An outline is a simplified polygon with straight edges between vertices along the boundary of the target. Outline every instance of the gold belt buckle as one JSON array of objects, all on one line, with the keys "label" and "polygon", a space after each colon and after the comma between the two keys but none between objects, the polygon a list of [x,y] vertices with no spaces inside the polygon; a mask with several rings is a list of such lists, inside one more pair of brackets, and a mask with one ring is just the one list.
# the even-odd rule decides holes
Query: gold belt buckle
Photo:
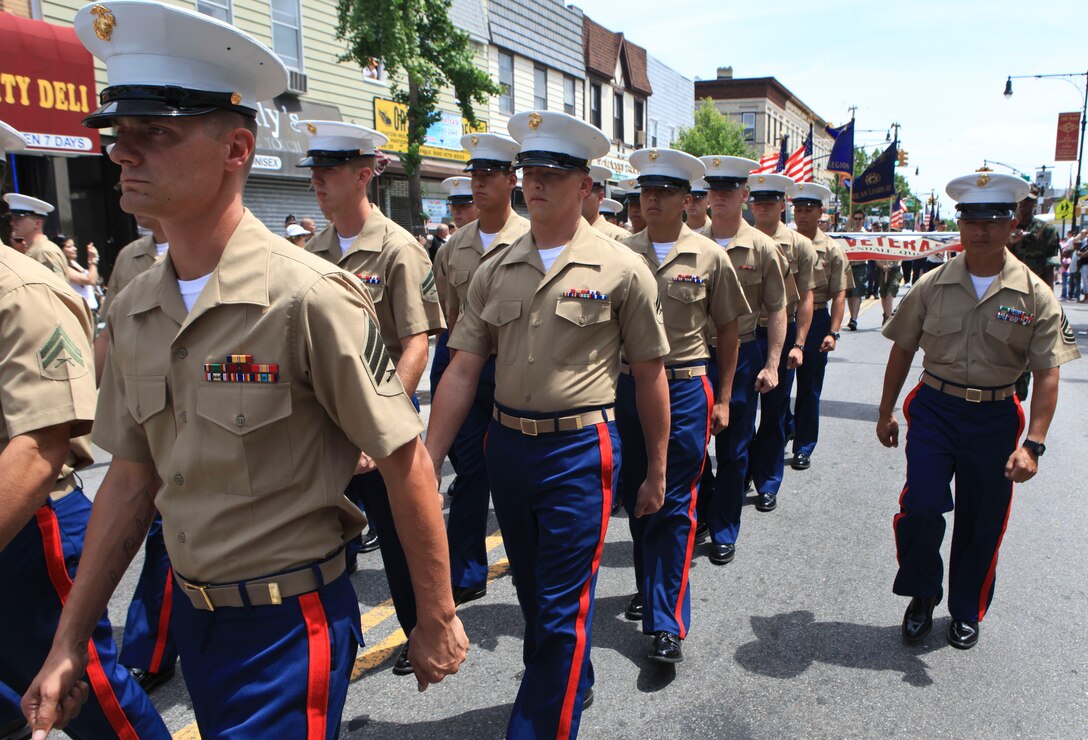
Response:
[{"label": "gold belt buckle", "polygon": [[520,431],[527,436],[538,436],[538,421],[534,419],[519,418],[520,426]]},{"label": "gold belt buckle", "polygon": [[579,431],[584,427],[582,415],[573,415],[575,416],[566,417],[560,420],[562,421],[571,420],[574,424],[574,431]]},{"label": "gold belt buckle", "polygon": [[965,400],[969,402],[976,403],[982,402],[983,392],[981,389],[973,388],[965,388]]},{"label": "gold belt buckle", "polygon": [[215,608],[206,590],[206,587],[184,582],[184,586],[187,591],[195,591],[200,594],[209,611],[214,611]]}]

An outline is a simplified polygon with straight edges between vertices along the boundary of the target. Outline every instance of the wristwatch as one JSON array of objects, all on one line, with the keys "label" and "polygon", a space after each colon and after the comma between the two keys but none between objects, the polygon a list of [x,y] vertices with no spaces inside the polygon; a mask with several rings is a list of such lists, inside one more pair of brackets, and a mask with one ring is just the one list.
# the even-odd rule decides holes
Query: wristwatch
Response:
[{"label": "wristwatch", "polygon": [[1045,453],[1046,449],[1045,444],[1033,441],[1029,439],[1025,439],[1022,446],[1032,453],[1034,457],[1039,458]]},{"label": "wristwatch", "polygon": [[793,348],[795,348],[803,351],[805,349],[805,345],[803,344],[797,343],[793,345]]},{"label": "wristwatch", "polygon": [[837,342],[840,338],[840,333],[838,332],[829,332],[827,335],[833,337]]}]

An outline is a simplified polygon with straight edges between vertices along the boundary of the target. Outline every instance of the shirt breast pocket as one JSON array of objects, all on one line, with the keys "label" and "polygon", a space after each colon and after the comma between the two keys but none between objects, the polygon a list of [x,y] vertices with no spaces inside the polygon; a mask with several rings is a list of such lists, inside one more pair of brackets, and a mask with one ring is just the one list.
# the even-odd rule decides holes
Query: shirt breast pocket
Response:
[{"label": "shirt breast pocket", "polygon": [[497,363],[507,365],[513,363],[517,355],[519,343],[517,320],[521,316],[522,300],[512,299],[491,301],[484,306],[480,315],[482,320],[490,326],[496,337],[496,351]]},{"label": "shirt breast pocket", "polygon": [[200,386],[197,391],[197,413],[201,420],[200,437],[200,462],[205,484],[222,493],[246,496],[262,496],[286,484],[294,474],[293,453],[287,420],[291,413],[290,384],[213,383]]},{"label": "shirt breast pocket", "polygon": [[125,392],[125,402],[130,414],[136,422],[142,425],[147,423],[151,418],[163,410],[166,404],[166,376],[125,376],[124,380]]},{"label": "shirt breast pocket", "polygon": [[706,300],[707,289],[705,284],[683,283],[672,283],[667,286],[666,292],[667,300],[663,307],[664,321],[667,327],[684,331],[703,326],[706,322],[705,310],[698,305]]},{"label": "shirt breast pocket", "polygon": [[558,298],[555,314],[558,318],[553,336],[552,359],[557,365],[586,365],[597,360],[600,348],[606,344],[600,336],[602,326],[611,320],[611,302],[576,298]]},{"label": "shirt breast pocket", "polygon": [[931,316],[925,318],[923,322],[923,334],[920,344],[927,357],[936,363],[947,364],[953,362],[962,343],[963,318],[959,316]]},{"label": "shirt breast pocket", "polygon": [[470,272],[467,270],[454,270],[449,273],[448,280],[449,284],[458,287],[462,286],[469,282],[470,276]]},{"label": "shirt breast pocket", "polygon": [[372,301],[376,304],[380,303],[383,300],[385,285],[381,283],[377,284],[367,283],[366,286],[370,294]]},{"label": "shirt breast pocket", "polygon": [[1030,343],[1032,332],[1032,327],[997,319],[989,319],[986,323],[985,328],[986,334],[1000,342],[1017,348],[1026,350]]}]

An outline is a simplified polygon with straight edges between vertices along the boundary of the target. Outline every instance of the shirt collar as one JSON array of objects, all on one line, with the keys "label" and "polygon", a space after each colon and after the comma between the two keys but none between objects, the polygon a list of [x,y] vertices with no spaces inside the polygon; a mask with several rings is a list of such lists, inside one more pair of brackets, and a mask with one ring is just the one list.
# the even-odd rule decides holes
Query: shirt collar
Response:
[{"label": "shirt collar", "polygon": [[[596,235],[607,239],[584,219],[580,217],[576,231],[570,242],[553,265],[552,273],[570,263],[598,266],[603,265]],[[517,240],[503,258],[503,264],[508,265],[520,262],[531,264],[543,273],[545,272],[531,228],[524,236]]]},{"label": "shirt collar", "polygon": [[[1026,268],[1017,260],[1013,258],[1007,247],[1004,251],[1004,262],[1001,270],[996,277],[995,284],[987,293],[996,292],[1004,287],[1026,294],[1031,292],[1030,282],[1026,274]],[[971,295],[976,295],[974,285],[966,265],[967,260],[962,253],[944,268],[937,280],[938,285],[958,284],[964,287]]]},{"label": "shirt collar", "polygon": [[[656,251],[650,238],[647,229],[645,229],[624,242],[633,251],[642,255],[658,268],[662,267],[672,261],[667,254],[665,260],[659,263]],[[674,256],[681,254],[700,252],[698,235],[685,224],[683,224],[673,248],[669,253]]]}]

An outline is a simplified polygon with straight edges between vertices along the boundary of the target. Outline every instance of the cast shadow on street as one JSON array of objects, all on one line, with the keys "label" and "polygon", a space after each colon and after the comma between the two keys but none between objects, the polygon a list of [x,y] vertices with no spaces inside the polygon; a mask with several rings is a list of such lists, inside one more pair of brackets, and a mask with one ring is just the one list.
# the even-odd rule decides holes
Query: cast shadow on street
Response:
[{"label": "cast shadow on street", "polygon": [[748,671],[770,677],[787,679],[802,675],[815,661],[850,668],[901,673],[903,681],[917,687],[924,687],[933,683],[923,659],[926,654],[947,645],[943,637],[948,625],[937,621],[930,636],[918,647],[908,647],[901,642],[899,626],[876,626],[834,621],[818,622],[811,611],[799,610],[768,617],[752,616],[751,623],[756,639],[739,647],[735,654],[735,661]]},{"label": "cast shadow on street", "polygon": [[824,398],[820,404],[820,413],[821,417],[871,422],[876,423],[878,416],[879,405],[875,404],[833,400]]},{"label": "cast shadow on street", "polygon": [[353,738],[382,738],[386,740],[448,738],[472,738],[478,740],[498,739],[504,737],[513,702],[471,710],[455,716],[427,721],[415,719],[405,724],[394,722],[372,720],[368,714],[359,715],[344,722],[340,737]]}]

